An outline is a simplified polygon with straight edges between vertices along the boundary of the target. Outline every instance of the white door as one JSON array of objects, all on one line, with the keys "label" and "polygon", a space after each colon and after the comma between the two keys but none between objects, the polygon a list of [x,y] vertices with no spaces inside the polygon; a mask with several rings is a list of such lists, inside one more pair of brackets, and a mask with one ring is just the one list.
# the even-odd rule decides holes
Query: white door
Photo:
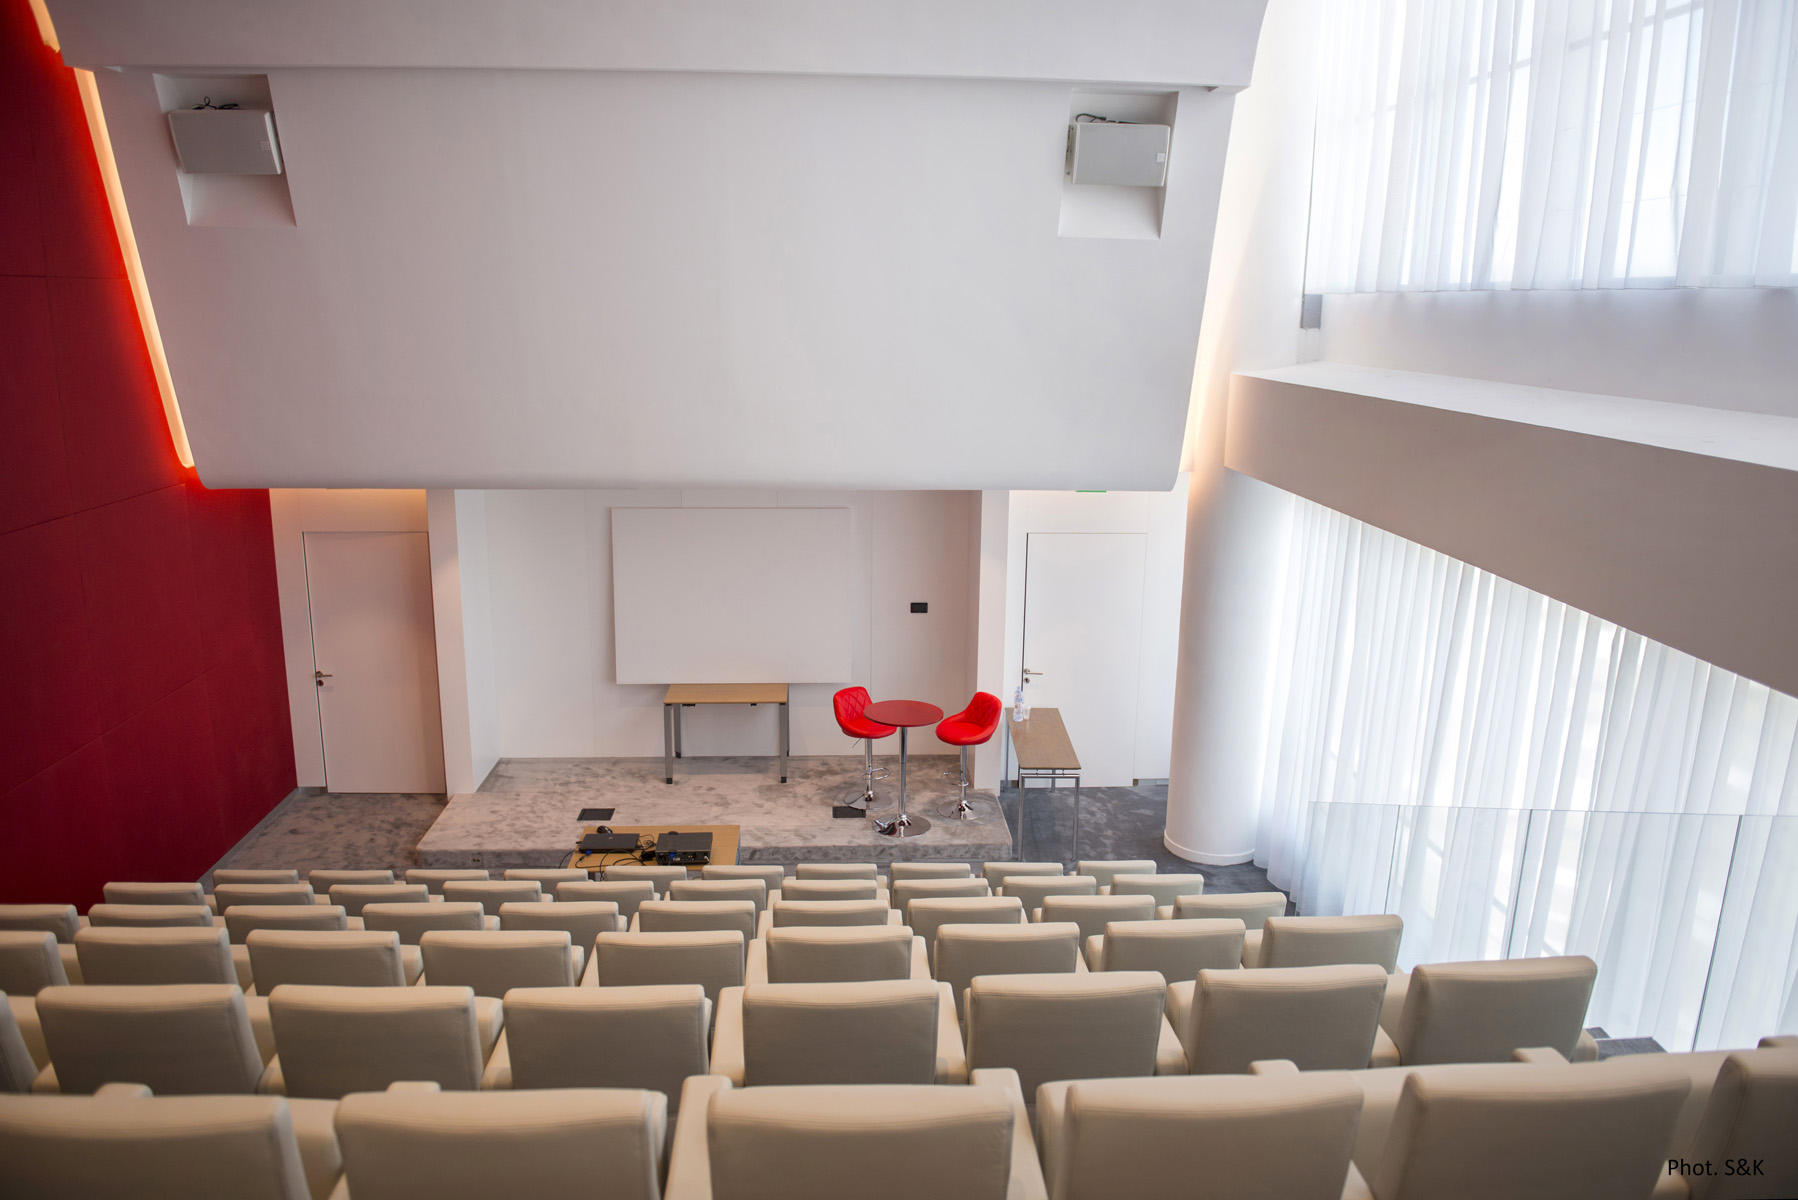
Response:
[{"label": "white door", "polygon": [[323,742],[328,791],[442,793],[445,781],[428,537],[424,532],[304,533],[308,595],[314,652],[315,682]]},{"label": "white door", "polygon": [[1123,533],[1032,533],[1027,536],[1023,657],[1028,704],[1058,709],[1082,768],[1082,786],[1128,786],[1133,784],[1139,685],[1146,535]]}]

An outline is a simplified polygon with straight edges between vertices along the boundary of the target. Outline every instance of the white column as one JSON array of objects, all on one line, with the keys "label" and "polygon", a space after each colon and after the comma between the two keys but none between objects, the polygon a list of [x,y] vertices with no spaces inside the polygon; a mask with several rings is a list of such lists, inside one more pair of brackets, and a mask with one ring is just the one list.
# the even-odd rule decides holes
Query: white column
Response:
[{"label": "white column", "polygon": [[475,792],[499,759],[498,730],[494,682],[484,493],[477,491],[429,490],[427,500],[446,786],[449,795]]},{"label": "white column", "polygon": [[[1005,640],[1010,492],[988,490],[974,495],[977,514],[974,521],[973,572],[976,604],[970,614],[974,635],[973,665],[976,689],[998,696],[1009,713],[1011,692],[1005,680]],[[974,749],[970,755],[970,776],[976,788],[995,789],[999,786],[1006,726],[1002,716],[1000,729],[988,743]]]}]

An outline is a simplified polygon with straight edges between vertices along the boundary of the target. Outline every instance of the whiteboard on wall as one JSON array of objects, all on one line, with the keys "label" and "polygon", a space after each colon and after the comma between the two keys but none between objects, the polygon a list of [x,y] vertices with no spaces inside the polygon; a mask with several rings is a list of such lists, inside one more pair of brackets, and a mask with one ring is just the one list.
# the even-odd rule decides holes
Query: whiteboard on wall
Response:
[{"label": "whiteboard on wall", "polygon": [[612,509],[614,619],[616,683],[842,683],[851,677],[851,514],[848,508],[617,508]]}]

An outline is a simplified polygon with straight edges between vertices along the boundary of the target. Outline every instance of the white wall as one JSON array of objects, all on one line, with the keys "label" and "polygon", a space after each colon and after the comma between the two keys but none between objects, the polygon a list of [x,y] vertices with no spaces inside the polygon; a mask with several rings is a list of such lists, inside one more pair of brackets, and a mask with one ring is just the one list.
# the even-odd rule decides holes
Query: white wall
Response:
[{"label": "white wall", "polygon": [[1030,533],[1141,533],[1146,535],[1142,635],[1133,777],[1141,779],[1168,778],[1181,595],[1187,478],[1181,476],[1175,488],[1167,492],[1012,492],[1009,498],[1006,544],[1003,671],[997,692],[1009,711],[1023,666],[1023,653],[1027,538]]},{"label": "white wall", "polygon": [[[662,753],[661,685],[617,685],[613,665],[610,510],[615,506],[848,506],[852,511],[852,677],[879,698],[920,698],[952,711],[970,695],[973,670],[969,658],[971,513],[979,496],[962,492],[586,491],[508,490],[485,493],[499,754],[510,757],[653,756]],[[730,706],[686,711],[684,748],[693,755],[768,754],[774,744],[775,711]],[[838,684],[795,685],[790,714],[794,754],[846,754],[853,748],[832,717],[831,696]],[[934,737],[915,732],[912,746],[923,753],[944,750]],[[910,614],[909,602],[927,601],[928,614]]]}]

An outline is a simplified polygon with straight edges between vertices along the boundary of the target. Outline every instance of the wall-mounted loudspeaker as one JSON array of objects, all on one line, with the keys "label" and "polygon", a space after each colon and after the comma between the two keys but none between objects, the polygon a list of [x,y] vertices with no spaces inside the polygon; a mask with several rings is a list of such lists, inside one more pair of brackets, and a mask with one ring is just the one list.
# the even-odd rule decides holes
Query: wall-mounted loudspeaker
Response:
[{"label": "wall-mounted loudspeaker", "polygon": [[283,169],[271,111],[259,109],[236,108],[177,109],[166,114],[182,171],[193,174],[279,175]]}]

